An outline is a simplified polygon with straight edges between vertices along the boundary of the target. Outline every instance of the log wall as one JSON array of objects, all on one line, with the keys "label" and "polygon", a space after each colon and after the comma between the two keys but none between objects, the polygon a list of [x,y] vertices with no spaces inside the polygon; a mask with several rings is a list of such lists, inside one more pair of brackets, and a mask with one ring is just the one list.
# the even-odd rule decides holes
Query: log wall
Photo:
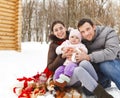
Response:
[{"label": "log wall", "polygon": [[0,50],[15,50],[20,51],[21,49],[21,34],[22,28],[21,30],[22,24],[21,18],[22,20],[21,0],[0,0]]}]

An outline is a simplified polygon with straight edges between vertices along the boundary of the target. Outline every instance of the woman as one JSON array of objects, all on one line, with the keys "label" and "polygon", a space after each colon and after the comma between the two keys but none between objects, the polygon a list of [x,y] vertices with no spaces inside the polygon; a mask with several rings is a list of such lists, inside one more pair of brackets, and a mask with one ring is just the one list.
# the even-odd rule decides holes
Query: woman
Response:
[{"label": "woman", "polygon": [[[80,62],[79,67],[76,67],[73,74],[72,78],[69,84],[67,85],[72,85],[76,83],[76,81],[80,81],[86,88],[97,96],[97,98],[114,98],[106,92],[97,82],[98,78],[96,73],[90,62],[89,62],[85,60]],[[64,23],[60,21],[57,21],[53,22],[53,23],[51,27],[52,35],[51,33],[50,38],[52,41],[49,47],[48,56],[48,60],[47,67],[49,70],[50,71],[54,73],[56,69],[64,63],[65,59],[65,58],[62,58],[62,55],[57,55],[55,51],[58,46],[62,44],[61,43],[67,39],[68,39],[68,37],[69,33],[65,31],[67,30],[66,29]],[[72,55],[69,53],[64,53],[64,57],[69,57]]]}]

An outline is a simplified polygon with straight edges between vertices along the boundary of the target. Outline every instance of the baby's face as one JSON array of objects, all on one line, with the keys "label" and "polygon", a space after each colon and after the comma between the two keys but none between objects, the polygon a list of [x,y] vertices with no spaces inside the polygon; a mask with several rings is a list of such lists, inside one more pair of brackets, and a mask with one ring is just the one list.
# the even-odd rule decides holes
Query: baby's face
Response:
[{"label": "baby's face", "polygon": [[76,44],[80,43],[80,40],[77,36],[73,35],[74,36],[70,36],[69,39],[70,43],[72,44]]}]

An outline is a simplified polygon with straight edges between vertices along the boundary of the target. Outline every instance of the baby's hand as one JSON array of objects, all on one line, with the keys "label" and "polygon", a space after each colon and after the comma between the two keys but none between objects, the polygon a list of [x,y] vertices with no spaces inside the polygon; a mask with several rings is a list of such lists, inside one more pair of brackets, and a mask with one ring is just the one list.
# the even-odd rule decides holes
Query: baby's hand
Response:
[{"label": "baby's hand", "polygon": [[68,47],[63,47],[62,49],[63,53],[66,53],[72,51],[72,48]]},{"label": "baby's hand", "polygon": [[68,58],[70,58],[73,52],[73,48],[67,47],[63,49],[63,57]]}]

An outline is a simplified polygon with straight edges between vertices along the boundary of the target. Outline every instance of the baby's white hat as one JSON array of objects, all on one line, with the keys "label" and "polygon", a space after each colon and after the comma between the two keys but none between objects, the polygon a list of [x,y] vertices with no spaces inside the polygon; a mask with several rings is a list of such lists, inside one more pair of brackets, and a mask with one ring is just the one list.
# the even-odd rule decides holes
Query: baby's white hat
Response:
[{"label": "baby's white hat", "polygon": [[71,29],[70,32],[69,38],[74,35],[75,36],[77,36],[80,40],[81,42],[81,35],[78,29]]}]

